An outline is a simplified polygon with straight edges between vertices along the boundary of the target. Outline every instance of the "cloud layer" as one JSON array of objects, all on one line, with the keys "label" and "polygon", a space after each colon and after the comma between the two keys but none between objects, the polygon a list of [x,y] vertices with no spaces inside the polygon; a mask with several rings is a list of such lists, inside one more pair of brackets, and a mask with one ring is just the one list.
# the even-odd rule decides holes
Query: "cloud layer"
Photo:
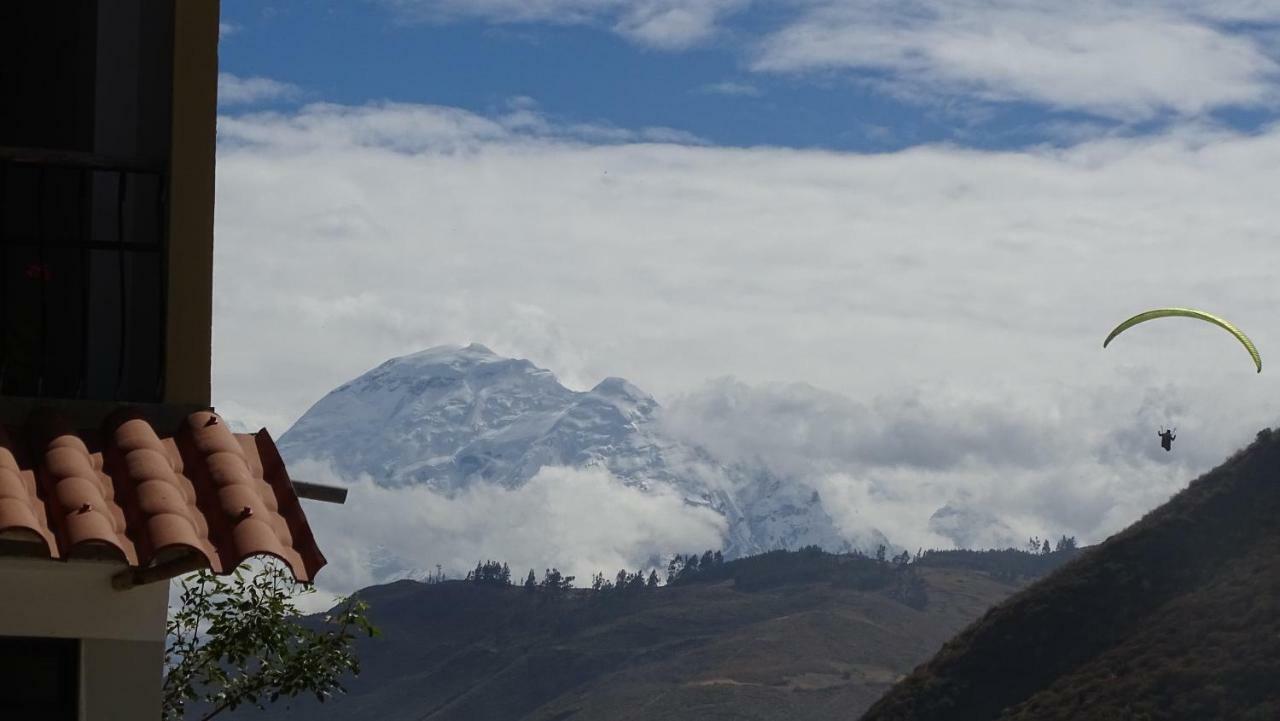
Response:
[{"label": "cloud layer", "polygon": [[[1119,387],[1097,387],[1068,397],[1030,398],[1001,393],[963,393],[939,387],[930,390],[908,389],[877,396],[865,403],[798,383],[751,385],[724,378],[676,399],[665,411],[666,426],[673,435],[706,448],[724,462],[766,466],[774,473],[819,492],[825,510],[851,540],[875,527],[899,548],[1020,547],[1029,536],[1073,535],[1091,544],[1119,530],[1178,490],[1190,477],[1222,460],[1220,452],[1248,439],[1249,426],[1207,395],[1192,403],[1178,390],[1147,388],[1136,398]],[[1180,434],[1196,439],[1171,456],[1159,448],[1151,421],[1165,418],[1181,424]]]},{"label": "cloud layer", "polygon": [[[1280,131],[1248,136],[1187,129],[1153,138],[1101,140],[1062,150],[991,153],[932,146],[879,155],[641,143],[601,144],[527,132],[455,109],[424,106],[312,106],[293,114],[250,115],[221,119],[217,219],[217,383],[226,400],[247,404],[260,397],[282,418],[295,418],[321,394],[392,355],[470,339],[590,379],[620,374],[663,396],[728,372],[747,381],[802,380],[859,398],[882,388],[945,378],[966,387],[1089,383],[1131,366],[1181,384],[1216,382],[1249,365],[1232,343],[1176,341],[1216,339],[1213,329],[1157,323],[1103,351],[1097,346],[1111,323],[1146,307],[1177,303],[1217,310],[1252,332],[1264,353],[1280,287],[1259,259],[1274,244],[1280,222],[1267,182],[1280,155]],[[291,369],[289,385],[263,379],[261,371],[283,363]]]},{"label": "cloud layer", "polygon": [[1205,11],[1176,2],[1159,1],[1043,3],[1013,0],[858,0],[820,3],[794,23],[765,39],[753,68],[773,72],[849,70],[878,72],[877,81],[894,91],[914,96],[960,96],[995,101],[1025,101],[1127,120],[1140,120],[1160,114],[1199,115],[1219,107],[1274,103],[1280,66],[1262,38],[1224,26],[1224,20],[1248,17],[1255,21],[1279,21],[1280,10],[1264,11],[1261,4]]},{"label": "cloud layer", "polygon": [[720,20],[747,6],[751,0],[383,0],[405,18],[441,22],[462,18],[478,18],[498,23],[548,22],[555,24],[600,24],[639,44],[665,50],[683,50],[704,42],[715,34]]},{"label": "cloud layer", "polygon": [[663,143],[700,144],[704,141],[687,132],[665,127],[630,129],[592,123],[558,123],[539,111],[532,98],[511,98],[507,112],[490,118],[457,108],[385,102],[360,107],[318,102],[293,111],[222,116],[219,121],[221,147],[232,149],[249,148],[311,152],[357,148],[382,149],[406,154],[472,152],[488,142],[514,146],[534,146],[547,141],[600,144],[659,142]]},{"label": "cloud layer", "polygon": [[[301,90],[295,85],[263,77],[243,77],[221,71],[218,75],[218,102],[220,107],[243,106],[278,100],[289,100],[301,96]],[[224,27],[220,32],[227,34],[234,31]]]},{"label": "cloud layer", "polygon": [[[478,484],[451,498],[423,488],[390,490],[361,478],[352,485],[346,507],[316,505],[308,508],[308,516],[320,538],[333,539],[324,547],[329,563],[319,582],[325,590],[343,593],[396,575],[435,570],[436,563],[454,578],[480,561],[492,559],[510,563],[513,575],[523,577],[531,567],[540,579],[545,568],[554,567],[577,578],[576,586],[589,585],[592,573],[661,565],[659,554],[719,548],[724,529],[723,518],[704,508],[686,506],[676,495],[642,492],[625,487],[605,471],[548,467],[518,490]],[[323,466],[303,461],[290,471],[323,481],[350,483],[350,479],[336,479]]]},{"label": "cloud layer", "polygon": [[[1280,214],[1270,184],[1280,159],[1280,128],[1248,135],[1190,126],[1147,138],[1106,138],[1072,146],[999,153],[930,146],[883,154],[728,148],[582,135],[519,101],[505,117],[482,117],[449,107],[312,105],[291,113],[237,115],[220,119],[215,274],[214,402],[230,417],[280,433],[322,394],[390,357],[445,343],[477,342],[552,369],[580,388],[618,374],[657,394],[683,432],[728,458],[756,458],[818,489],[832,516],[849,528],[876,526],[900,544],[989,543],[1029,533],[1073,533],[1093,542],[1127,524],[1275,420],[1273,373],[1255,374],[1245,352],[1218,328],[1177,319],[1136,328],[1102,351],[1101,340],[1114,323],[1145,308],[1178,303],[1223,313],[1249,332],[1265,356],[1280,345],[1280,282],[1265,260],[1280,241]],[[432,557],[515,556],[477,536],[452,546],[432,528],[487,512],[557,498],[568,490],[653,513],[673,512],[573,476],[544,482],[539,498],[478,495],[467,502],[354,493],[340,523],[369,525],[401,512],[405,544],[420,544],[409,528],[453,550]],[[643,553],[662,533],[699,541],[707,527],[687,518],[676,529],[654,526],[637,510],[621,544],[591,561],[607,566]],[[500,544],[526,544],[530,555],[583,557],[597,537],[585,531],[543,546],[476,520]],[[358,583],[351,548],[327,544],[337,576]],[[1180,426],[1175,454],[1160,451],[1153,432],[1161,422]],[[954,524],[994,513],[987,533]],[[740,379],[702,386],[727,373]]]},{"label": "cloud layer", "polygon": [[[1224,107],[1275,107],[1280,85],[1280,57],[1273,48],[1280,25],[1280,4],[1257,1],[1203,3],[1186,0],[1086,0],[1061,4],[1036,0],[790,0],[780,3],[723,0],[387,0],[404,18],[445,22],[464,18],[499,23],[587,24],[607,28],[643,46],[676,52],[720,38],[753,70],[766,73],[835,75],[922,103],[964,102],[1023,102],[1132,122],[1164,116],[1199,116]],[[753,9],[768,13],[769,22],[736,23]]]}]

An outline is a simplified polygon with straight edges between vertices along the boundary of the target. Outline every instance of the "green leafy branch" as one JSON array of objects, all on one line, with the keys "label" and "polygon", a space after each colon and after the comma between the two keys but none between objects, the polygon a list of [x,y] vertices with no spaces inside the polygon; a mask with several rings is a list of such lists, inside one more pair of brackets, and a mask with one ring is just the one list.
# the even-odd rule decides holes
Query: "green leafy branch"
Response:
[{"label": "green leafy branch", "polygon": [[180,721],[185,718],[188,704],[198,704],[204,721],[247,703],[264,709],[266,704],[310,692],[321,702],[346,690],[340,682],[345,674],[359,675],[360,669],[353,642],[361,636],[374,637],[378,632],[367,617],[367,604],[353,597],[344,599],[319,624],[304,623],[293,602],[298,597],[316,592],[314,588],[294,581],[289,571],[277,563],[269,563],[258,573],[249,573],[241,566],[230,577],[220,577],[205,569],[181,580],[180,606],[168,619],[163,694],[163,721]]}]

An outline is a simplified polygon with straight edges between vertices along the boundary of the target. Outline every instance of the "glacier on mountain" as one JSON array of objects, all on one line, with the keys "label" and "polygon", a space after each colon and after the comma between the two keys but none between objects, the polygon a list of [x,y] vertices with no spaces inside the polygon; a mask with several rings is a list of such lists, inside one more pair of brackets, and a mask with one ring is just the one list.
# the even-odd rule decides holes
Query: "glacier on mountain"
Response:
[{"label": "glacier on mountain", "polygon": [[622,378],[607,378],[587,392],[565,388],[551,372],[524,360],[501,357],[482,345],[465,346],[443,346],[392,359],[334,390],[314,405],[279,439],[279,449],[290,464],[306,460],[327,463],[339,477],[353,479],[366,475],[383,487],[425,486],[449,496],[479,482],[517,489],[546,467],[604,468],[622,484],[647,491],[662,488],[675,491],[686,503],[711,508],[728,521],[723,550],[730,557],[813,544],[832,551],[871,548],[887,540],[876,529],[841,530],[825,510],[819,492],[799,479],[780,476],[761,464],[723,463],[699,445],[683,440],[663,423],[662,409],[653,397]]}]

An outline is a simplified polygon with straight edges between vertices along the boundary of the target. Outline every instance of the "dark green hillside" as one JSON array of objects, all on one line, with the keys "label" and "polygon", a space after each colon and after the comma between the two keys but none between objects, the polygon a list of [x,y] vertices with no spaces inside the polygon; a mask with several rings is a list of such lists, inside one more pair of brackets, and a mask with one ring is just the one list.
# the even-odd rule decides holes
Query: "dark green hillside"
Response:
[{"label": "dark green hillside", "polygon": [[[241,712],[232,718],[275,719],[378,719],[382,721],[539,721],[745,719],[827,719],[861,711],[959,629],[1017,589],[1017,584],[955,563],[946,568],[891,562],[808,549],[711,564],[695,573],[684,573],[672,586],[606,591],[530,592],[520,587],[462,582],[423,584],[406,581],[361,591],[384,634],[360,647],[365,672],[349,685],[350,694],[323,705],[301,699],[292,709]],[[1067,554],[1052,554],[1046,565],[1060,561]]]},{"label": "dark green hillside", "polygon": [[1256,441],[1134,525],[991,610],[885,696],[863,717],[864,721],[988,721],[992,719],[1047,720],[1280,719],[1280,434],[1265,430]]}]

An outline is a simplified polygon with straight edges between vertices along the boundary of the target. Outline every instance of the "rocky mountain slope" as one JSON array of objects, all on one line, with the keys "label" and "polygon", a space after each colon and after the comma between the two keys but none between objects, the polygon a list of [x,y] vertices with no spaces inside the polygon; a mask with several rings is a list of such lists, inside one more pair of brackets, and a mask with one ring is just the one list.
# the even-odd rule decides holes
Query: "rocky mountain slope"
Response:
[{"label": "rocky mountain slope", "polygon": [[1280,718],[1280,434],[1267,429],[1250,445],[1135,524],[987,613],[885,696],[863,717],[864,721],[1046,721],[1220,719],[1261,721]]}]

